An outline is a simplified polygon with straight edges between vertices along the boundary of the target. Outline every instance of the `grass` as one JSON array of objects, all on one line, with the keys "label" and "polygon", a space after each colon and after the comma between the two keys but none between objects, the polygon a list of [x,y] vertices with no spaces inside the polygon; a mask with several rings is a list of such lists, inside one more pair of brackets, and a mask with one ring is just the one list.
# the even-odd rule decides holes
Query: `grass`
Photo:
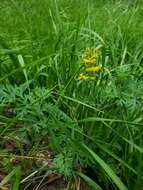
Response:
[{"label": "grass", "polygon": [[[10,180],[11,185],[11,189],[15,190],[19,188],[27,189],[32,188],[31,183],[35,184],[40,183],[37,179],[47,172],[56,171],[63,174],[70,183],[67,186],[67,190],[72,188],[72,180],[75,179],[76,189],[80,188],[76,182],[80,175],[93,189],[119,190],[141,190],[143,187],[142,163],[143,153],[143,132],[142,128],[143,118],[143,65],[143,40],[142,36],[143,26],[143,2],[140,0],[133,1],[129,0],[125,1],[85,0],[71,1],[61,0],[26,0],[13,0],[5,1],[0,6],[0,137],[1,141],[0,150],[0,171],[6,174],[0,185],[5,183]],[[97,61],[103,68],[102,72],[98,73],[95,80],[78,80],[79,74],[85,71],[80,57],[85,53],[85,47],[99,48],[99,55]],[[52,152],[52,156],[48,158],[49,152]],[[52,163],[47,161],[47,159],[52,160]]]}]

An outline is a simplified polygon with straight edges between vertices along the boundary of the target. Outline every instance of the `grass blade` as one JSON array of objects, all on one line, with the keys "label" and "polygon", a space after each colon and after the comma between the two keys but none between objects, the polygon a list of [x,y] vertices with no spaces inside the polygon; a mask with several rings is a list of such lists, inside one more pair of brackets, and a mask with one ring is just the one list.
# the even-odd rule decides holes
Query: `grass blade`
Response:
[{"label": "grass blade", "polygon": [[131,145],[137,150],[142,153],[143,153],[143,148],[142,148],[135,144],[131,141],[127,139],[124,137],[121,138],[124,139],[127,143]]},{"label": "grass blade", "polygon": [[4,178],[0,183],[0,188],[4,187],[2,186],[4,185],[8,182],[9,182],[11,178],[15,175],[16,176],[16,180],[14,180],[14,187],[16,188],[11,190],[18,190],[19,184],[18,186],[20,178],[20,174],[21,168],[19,166],[14,169],[6,176]]},{"label": "grass blade", "polygon": [[115,159],[123,165],[125,166],[130,170],[137,175],[137,171],[134,169],[124,161],[113,153],[109,150],[103,146],[98,144],[99,147],[104,151]]},{"label": "grass blade", "polygon": [[23,69],[23,74],[24,74],[27,85],[27,86],[29,90],[29,87],[28,76],[25,68],[23,68],[25,65],[24,59],[23,58],[21,54],[18,55],[18,60],[21,66]]},{"label": "grass blade", "polygon": [[13,182],[11,190],[19,190],[20,179],[21,175],[21,167],[17,167],[16,171]]},{"label": "grass blade", "polygon": [[84,174],[80,172],[77,172],[77,176],[78,175],[85,180],[86,183],[87,181],[88,185],[89,185],[95,189],[96,190],[102,190],[102,188],[94,181]]},{"label": "grass blade", "polygon": [[110,167],[110,166],[107,165],[104,161],[105,160],[103,160],[95,153],[89,148],[84,144],[82,146],[90,153],[95,161],[98,162],[98,163],[105,171],[112,180],[117,186],[120,190],[128,190],[127,188],[120,179],[114,172]]},{"label": "grass blade", "polygon": [[136,123],[128,121],[115,119],[109,118],[94,117],[88,117],[90,118],[86,118],[78,121],[79,123],[83,123],[84,121],[84,123],[89,122],[94,122],[96,121],[107,122],[105,121],[109,122],[124,123],[134,125],[143,126],[143,124],[139,123]]}]

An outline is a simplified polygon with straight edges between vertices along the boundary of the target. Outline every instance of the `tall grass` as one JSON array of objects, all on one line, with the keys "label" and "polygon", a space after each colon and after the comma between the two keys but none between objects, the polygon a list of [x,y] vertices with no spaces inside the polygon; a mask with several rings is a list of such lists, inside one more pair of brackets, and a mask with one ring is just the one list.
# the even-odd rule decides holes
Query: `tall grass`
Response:
[{"label": "tall grass", "polygon": [[[137,190],[141,189],[143,185],[142,165],[143,141],[142,118],[143,94],[142,62],[143,60],[143,40],[142,35],[143,27],[142,14],[143,6],[142,1],[110,1],[80,0],[76,1],[54,0],[20,0],[11,0],[2,2],[0,14],[0,109],[0,136],[2,143],[0,150],[0,156],[5,157],[0,163],[0,169],[2,168],[8,172],[16,171],[9,158],[14,156],[13,153],[9,156],[9,152],[3,148],[9,140],[14,140],[16,148],[15,154],[23,156],[36,157],[37,153],[48,148],[55,152],[54,159],[56,170],[69,177],[78,174],[95,189],[130,189]],[[82,68],[81,57],[86,47],[100,47],[99,63],[103,65],[103,70],[95,81],[81,81],[77,80]],[[34,164],[30,162],[23,160],[19,163],[23,169],[23,175],[30,175],[37,167],[32,170]],[[82,169],[82,173],[78,168],[78,164]],[[39,173],[44,167],[38,169]],[[44,170],[49,170],[45,165]]]}]

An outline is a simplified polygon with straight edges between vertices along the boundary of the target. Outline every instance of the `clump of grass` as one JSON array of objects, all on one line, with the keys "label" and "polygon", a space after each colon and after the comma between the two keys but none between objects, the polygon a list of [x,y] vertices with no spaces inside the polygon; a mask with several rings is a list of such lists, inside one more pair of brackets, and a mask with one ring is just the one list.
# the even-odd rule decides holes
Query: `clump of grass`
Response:
[{"label": "clump of grass", "polygon": [[[142,172],[143,135],[142,126],[143,87],[142,68],[143,54],[142,31],[143,27],[142,16],[142,9],[143,5],[142,1],[92,1],[72,1],[68,2],[64,0],[23,1],[11,0],[10,2],[6,1],[2,5],[0,13],[0,29],[1,33],[0,42],[0,137],[2,143],[0,147],[0,155],[3,159],[0,162],[0,169],[8,174],[0,184],[1,186],[9,180],[13,182],[13,187],[19,188],[20,179],[33,177],[35,173],[40,175],[43,172],[49,171],[62,173],[70,181],[71,178],[79,176],[85,180],[94,189],[118,189],[123,190],[132,189],[137,190],[142,188],[142,181],[143,177]],[[93,59],[94,67],[87,66],[87,61],[83,68],[81,57],[86,47],[99,48],[100,52],[98,59]],[[36,157],[41,151],[50,150],[53,152],[52,163],[38,166],[36,159],[41,159]],[[96,80],[76,80],[83,71],[92,75],[96,75]],[[91,57],[86,56],[82,58],[87,60],[91,62]],[[97,67],[102,66],[99,70],[97,73]],[[26,183],[25,189],[30,188]],[[13,146],[10,149],[9,143]],[[93,174],[87,172],[91,170]],[[68,185],[68,189],[73,185]],[[79,182],[77,187],[80,187]]]}]

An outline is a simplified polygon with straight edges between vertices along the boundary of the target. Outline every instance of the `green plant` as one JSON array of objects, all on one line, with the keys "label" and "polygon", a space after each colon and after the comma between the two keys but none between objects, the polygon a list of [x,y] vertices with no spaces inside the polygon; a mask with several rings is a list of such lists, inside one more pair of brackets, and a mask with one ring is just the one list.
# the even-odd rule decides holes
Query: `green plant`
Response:
[{"label": "green plant", "polygon": [[[104,1],[83,0],[76,1],[54,0],[26,0],[13,0],[3,2],[0,8],[0,93],[0,137],[1,141],[0,150],[0,169],[9,173],[1,184],[3,184],[10,179],[13,175],[17,175],[13,188],[18,189],[18,185],[20,180],[20,171],[22,171],[22,178],[36,171],[36,174],[49,170],[60,172],[69,179],[78,175],[88,183],[95,189],[130,189],[137,190],[142,188],[143,183],[142,166],[143,168],[142,159],[143,134],[142,129],[143,83],[142,70],[143,55],[142,51],[143,47],[142,36],[143,25],[142,18],[142,13],[143,5],[142,1]],[[84,67],[81,61],[81,57],[84,53],[85,48],[90,48],[90,47],[99,49],[99,56],[96,61],[97,65],[102,65],[102,71],[98,73],[94,73],[96,80],[77,80],[81,72],[87,72],[92,76],[91,69]],[[39,159],[40,152],[50,149],[53,153],[52,160],[53,165],[39,166],[36,161]],[[88,174],[88,170],[92,170],[92,174]],[[17,164],[23,169],[17,169]]]}]

